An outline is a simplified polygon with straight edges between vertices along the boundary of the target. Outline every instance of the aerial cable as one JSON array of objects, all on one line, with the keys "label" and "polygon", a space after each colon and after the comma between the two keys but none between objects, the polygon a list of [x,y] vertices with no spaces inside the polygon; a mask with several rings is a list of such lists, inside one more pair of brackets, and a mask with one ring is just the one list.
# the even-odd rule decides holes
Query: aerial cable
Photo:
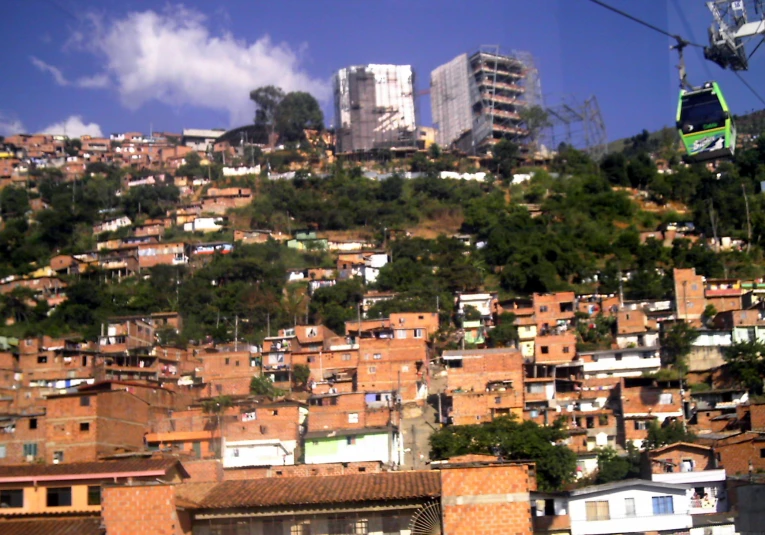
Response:
[{"label": "aerial cable", "polygon": [[765,37],[760,40],[760,41],[748,56],[747,60],[751,59],[751,58],[756,51],[765,41]]},{"label": "aerial cable", "polygon": [[[695,41],[695,36],[693,31],[684,13],[679,4],[678,0],[674,0],[672,2],[676,12],[677,12],[684,29],[689,37]],[[713,76],[709,68],[708,63],[703,57],[703,54],[700,54],[700,59],[708,80],[713,79]]]},{"label": "aerial cable", "polygon": [[737,71],[732,71],[737,77],[754,95],[764,106],[765,104],[765,100]]},{"label": "aerial cable", "polygon": [[599,0],[591,0],[589,1],[640,24],[666,36],[676,40],[676,41],[685,43],[686,45],[704,48],[704,46],[687,40],[676,34],[672,34],[654,25],[607,4]]}]

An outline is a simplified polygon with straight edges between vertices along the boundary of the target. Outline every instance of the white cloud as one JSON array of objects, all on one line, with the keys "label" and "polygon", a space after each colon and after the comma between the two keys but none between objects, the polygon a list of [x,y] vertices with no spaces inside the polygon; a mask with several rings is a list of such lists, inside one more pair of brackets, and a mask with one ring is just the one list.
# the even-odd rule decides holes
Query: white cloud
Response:
[{"label": "white cloud", "polygon": [[0,136],[8,136],[26,132],[24,125],[20,122],[20,120],[7,117],[0,113]]},{"label": "white cloud", "polygon": [[[96,19],[91,20],[90,39],[86,42],[73,35],[68,44],[96,53],[105,58],[104,71],[114,83],[125,106],[134,109],[154,100],[173,106],[189,106],[226,111],[232,125],[250,122],[254,114],[254,106],[248,97],[251,90],[264,85],[277,85],[287,92],[297,90],[308,91],[321,100],[329,99],[330,89],[327,81],[309,76],[301,66],[300,52],[285,44],[273,43],[267,34],[254,42],[237,39],[229,33],[214,36],[202,14],[179,6],[172,6],[165,12],[146,11],[130,13],[121,19],[106,23]],[[100,83],[105,83],[97,74]]]},{"label": "white cloud", "polygon": [[63,86],[69,85],[68,80],[64,76],[60,69],[43,61],[33,56],[31,58],[32,63],[41,71],[50,73],[53,77],[56,83],[57,84]]},{"label": "white cloud", "polygon": [[59,68],[47,63],[37,57],[31,56],[32,63],[40,70],[51,74],[57,85],[62,86],[74,86],[84,88],[103,88],[109,86],[109,80],[108,76],[104,74],[82,77],[72,81],[68,80]]},{"label": "white cloud", "polygon": [[65,120],[61,122],[53,124],[40,130],[40,133],[55,135],[65,135],[71,138],[78,138],[84,135],[88,135],[94,137],[103,137],[102,131],[99,125],[95,123],[84,123],[81,116],[74,115],[69,117]]}]

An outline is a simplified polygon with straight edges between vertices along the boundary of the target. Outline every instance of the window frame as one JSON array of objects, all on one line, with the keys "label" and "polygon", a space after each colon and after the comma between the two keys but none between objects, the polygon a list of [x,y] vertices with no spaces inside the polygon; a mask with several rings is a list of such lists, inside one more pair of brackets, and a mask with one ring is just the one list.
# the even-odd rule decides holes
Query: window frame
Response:
[{"label": "window frame", "polygon": [[[72,507],[72,486],[67,487],[46,487],[46,507]],[[51,503],[54,501],[58,503]],[[55,500],[51,499],[55,497]]]},{"label": "window frame", "polygon": [[657,516],[660,515],[670,515],[674,514],[674,503],[673,496],[669,495],[668,496],[652,496],[652,507],[653,515]]}]

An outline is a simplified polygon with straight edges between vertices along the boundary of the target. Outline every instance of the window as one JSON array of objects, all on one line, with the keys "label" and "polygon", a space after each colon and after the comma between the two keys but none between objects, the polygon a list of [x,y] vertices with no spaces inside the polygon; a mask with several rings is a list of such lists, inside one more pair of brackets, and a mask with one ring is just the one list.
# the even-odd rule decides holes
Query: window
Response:
[{"label": "window", "polygon": [[300,520],[295,522],[290,528],[290,535],[312,535],[311,526],[311,520]]},{"label": "window", "polygon": [[599,426],[607,426],[609,422],[608,415],[604,414],[602,414],[598,416],[598,422]]},{"label": "window", "polygon": [[765,458],[765,448],[761,448],[760,451],[760,458]]},{"label": "window", "polygon": [[348,416],[348,423],[358,423],[359,421],[359,414],[357,413],[349,413]]},{"label": "window", "polygon": [[90,406],[90,397],[88,396],[84,396],[80,397],[80,406]]},{"label": "window", "polygon": [[414,332],[414,338],[419,339],[419,338],[423,338],[423,329],[415,329]]},{"label": "window", "polygon": [[64,458],[64,454],[63,451],[54,451],[53,456],[53,461],[54,463],[58,463],[63,462]]},{"label": "window", "polygon": [[23,508],[23,489],[5,489],[0,491],[0,507],[5,508]]},{"label": "window", "polygon": [[47,356],[38,356],[37,361],[38,364],[43,364],[47,363]]},{"label": "window", "polygon": [[48,507],[64,507],[72,505],[72,491],[71,487],[52,487],[47,489],[47,499],[46,503]]},{"label": "window", "polygon": [[380,360],[382,359],[382,355],[379,353],[377,353],[373,355],[373,359],[376,360]]},{"label": "window", "polygon": [[101,504],[101,486],[88,486],[88,495],[87,502],[89,506],[96,506]]},{"label": "window", "polygon": [[671,393],[663,393],[660,395],[659,404],[662,405],[668,405],[672,404],[673,400],[673,397]]},{"label": "window", "polygon": [[37,443],[27,443],[23,445],[23,453],[25,457],[36,457],[38,453],[38,447]]},{"label": "window", "polygon": [[38,425],[38,423],[37,418],[30,418],[29,423],[29,428],[30,430],[34,430],[37,429]]},{"label": "window", "polygon": [[372,366],[368,367],[368,373],[371,374],[375,374],[376,372],[376,368],[375,366]]},{"label": "window", "polygon": [[593,521],[608,520],[610,519],[609,506],[609,501],[585,501],[586,509],[586,517],[587,521]]},{"label": "window", "polygon": [[548,307],[546,305],[542,305],[541,307],[540,305],[540,312],[542,312],[543,313],[548,311]]},{"label": "window", "polygon": [[570,352],[570,347],[568,346],[564,346],[563,350],[563,354],[564,353],[566,354]]},{"label": "window", "polygon": [[672,496],[657,496],[652,498],[653,510],[653,515],[659,515],[674,514],[673,505],[673,500]]},{"label": "window", "polygon": [[347,353],[342,355],[342,361],[350,361],[351,359],[351,355]]},{"label": "window", "polygon": [[635,502],[635,498],[625,498],[625,517],[635,517],[636,515]]},{"label": "window", "polygon": [[79,428],[80,426],[80,432],[89,432],[90,428],[90,426],[89,422],[81,422]]},{"label": "window", "polygon": [[385,535],[399,535],[401,529],[407,529],[408,525],[402,522],[401,517],[394,513],[383,513],[382,520],[382,530]]},{"label": "window", "polygon": [[646,430],[647,428],[647,422],[643,420],[635,420],[634,423],[634,429],[637,430]]},{"label": "window", "polygon": [[396,332],[396,338],[399,339],[403,339],[407,338],[407,335],[406,330],[402,329],[397,329]]},{"label": "window", "polygon": [[230,358],[226,357],[228,358],[225,358],[225,365],[230,365]]},{"label": "window", "polygon": [[549,347],[547,346],[541,346],[541,353],[544,354],[549,354]]},{"label": "window", "polygon": [[7,454],[6,445],[4,444],[0,444],[0,459],[2,459],[6,458]]},{"label": "window", "polygon": [[236,367],[240,366],[240,361],[238,360],[235,361],[235,365]]},{"label": "window", "polygon": [[527,383],[526,386],[526,392],[532,394],[540,394],[544,393],[545,389],[545,388],[544,384],[540,383]]},{"label": "window", "polygon": [[315,361],[315,356],[308,356],[307,358],[307,362],[310,363],[314,363]]},{"label": "window", "polygon": [[346,436],[346,441],[347,445],[355,445],[356,443],[356,437],[354,436],[348,436],[347,438]]}]

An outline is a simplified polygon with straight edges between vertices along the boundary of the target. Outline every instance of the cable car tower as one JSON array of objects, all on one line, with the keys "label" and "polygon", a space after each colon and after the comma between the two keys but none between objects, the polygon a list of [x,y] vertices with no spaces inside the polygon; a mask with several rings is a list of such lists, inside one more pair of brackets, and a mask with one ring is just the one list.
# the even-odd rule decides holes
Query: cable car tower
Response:
[{"label": "cable car tower", "polygon": [[734,71],[748,71],[748,60],[762,41],[755,48],[747,57],[746,47],[753,38],[760,36],[765,36],[765,14],[762,0],[711,0],[706,3],[715,21],[709,29],[709,46],[704,46],[704,54],[705,58],[717,64],[722,68]]}]

